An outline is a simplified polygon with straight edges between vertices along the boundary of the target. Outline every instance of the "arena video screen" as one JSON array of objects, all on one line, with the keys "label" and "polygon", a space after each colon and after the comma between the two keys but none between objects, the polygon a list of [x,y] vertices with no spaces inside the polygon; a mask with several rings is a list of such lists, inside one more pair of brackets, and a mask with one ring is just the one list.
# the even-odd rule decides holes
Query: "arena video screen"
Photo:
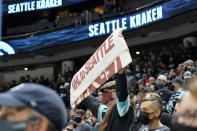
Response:
[{"label": "arena video screen", "polygon": [[[161,21],[166,19],[177,15],[197,8],[197,0],[173,0],[156,6],[149,9],[144,10],[137,13],[118,18],[113,19],[87,25],[77,28],[73,28],[61,30],[54,32],[49,33],[35,36],[21,39],[6,41],[7,45],[3,47],[1,44],[0,55],[7,54],[11,54],[11,53],[7,52],[5,47],[10,46],[8,51],[9,51],[11,47],[14,51],[14,53],[12,52],[12,54],[16,53],[28,52],[47,47],[50,47],[60,45],[64,45],[69,43],[92,38],[97,37],[104,36],[109,34],[113,32],[117,27],[123,28],[124,31],[128,31],[140,28],[142,28],[147,25],[152,24],[156,22]],[[1,51],[2,50],[4,50],[4,52]]]},{"label": "arena video screen", "polygon": [[62,7],[71,5],[82,2],[86,1],[88,0],[23,0],[22,2],[12,3],[7,4],[3,4],[3,15],[15,14],[20,13],[33,11],[44,10],[58,7]]}]

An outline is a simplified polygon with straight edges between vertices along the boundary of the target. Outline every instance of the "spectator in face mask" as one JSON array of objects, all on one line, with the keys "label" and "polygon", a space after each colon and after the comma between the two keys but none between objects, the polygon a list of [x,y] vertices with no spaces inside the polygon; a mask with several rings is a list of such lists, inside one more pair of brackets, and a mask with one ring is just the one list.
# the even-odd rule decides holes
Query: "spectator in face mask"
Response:
[{"label": "spectator in face mask", "polygon": [[100,97],[100,101],[104,104],[108,106],[115,100],[115,86],[113,86],[117,83],[115,81],[111,81],[107,83],[100,88],[100,94],[99,92]]},{"label": "spectator in face mask", "polygon": [[55,92],[48,88],[37,84],[33,84],[28,83],[24,84],[21,84],[13,88],[9,91],[0,94],[0,103],[1,107],[0,120],[0,130],[3,131],[58,131],[62,131],[62,130],[66,124],[66,119],[67,115],[66,113],[66,109],[63,102],[60,98]]},{"label": "spectator in face mask", "polygon": [[81,109],[77,109],[79,110],[76,110],[76,112],[75,116],[72,120],[76,122],[77,122],[78,126],[78,127],[75,128],[75,131],[91,131],[92,129],[92,128],[89,124],[85,123],[85,111]]},{"label": "spectator in face mask", "polygon": [[197,98],[197,78],[193,78],[191,82],[188,87],[188,90],[183,97],[182,100],[179,105],[179,109],[176,113],[176,117],[172,122],[171,131],[197,131]]},{"label": "spectator in face mask", "polygon": [[115,99],[113,103],[108,107],[99,102],[96,98],[90,95],[83,101],[86,106],[90,109],[92,113],[100,122],[99,127],[99,131],[121,131],[119,130],[126,131],[131,131],[132,129],[135,115],[134,114],[134,109],[129,100],[128,92],[127,87],[127,83],[124,69],[121,69],[115,76],[116,83],[115,86],[116,91],[115,94]]},{"label": "spectator in face mask", "polygon": [[161,124],[160,119],[161,114],[163,109],[163,106],[162,101],[159,95],[155,93],[148,93],[145,97],[145,98],[141,104],[140,108],[140,112],[139,121],[143,124],[139,131],[169,131],[170,129],[166,126]]},{"label": "spectator in face mask", "polygon": [[182,98],[184,94],[184,89],[182,88],[183,80],[178,78],[175,78],[172,83],[172,84],[174,87],[174,93],[169,100],[166,106],[166,109],[169,114],[174,115],[174,111],[176,104],[176,102]]},{"label": "spectator in face mask", "polygon": [[164,106],[166,106],[166,105],[170,98],[173,93],[172,91],[168,90],[166,86],[167,82],[167,80],[166,76],[162,75],[160,75],[157,79],[157,87],[159,90],[155,92],[158,94],[159,94],[162,100]]},{"label": "spectator in face mask", "polygon": [[145,89],[140,89],[142,90],[139,90],[137,95],[136,102],[136,119],[138,120],[140,113],[140,105],[141,105],[143,98],[144,100],[145,94]]}]

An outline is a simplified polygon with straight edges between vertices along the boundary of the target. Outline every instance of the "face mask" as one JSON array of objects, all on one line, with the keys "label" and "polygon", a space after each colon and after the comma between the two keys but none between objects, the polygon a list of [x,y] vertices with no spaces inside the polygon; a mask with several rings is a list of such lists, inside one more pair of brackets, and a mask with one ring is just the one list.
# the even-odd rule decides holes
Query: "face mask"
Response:
[{"label": "face mask", "polygon": [[158,89],[160,89],[164,87],[164,84],[162,83],[158,83],[157,85]]},{"label": "face mask", "polygon": [[26,125],[28,121],[12,121],[0,120],[0,130],[3,131],[26,131]]},{"label": "face mask", "polygon": [[149,113],[144,112],[140,112],[139,120],[142,124],[146,125],[150,123],[151,121],[149,118]]},{"label": "face mask", "polygon": [[170,128],[171,128],[171,131],[197,131],[197,128],[193,127],[186,126],[178,123],[176,122],[173,124],[172,125]]},{"label": "face mask", "polygon": [[78,123],[80,123],[82,119],[80,118],[82,117],[74,117],[73,120],[74,121]]}]

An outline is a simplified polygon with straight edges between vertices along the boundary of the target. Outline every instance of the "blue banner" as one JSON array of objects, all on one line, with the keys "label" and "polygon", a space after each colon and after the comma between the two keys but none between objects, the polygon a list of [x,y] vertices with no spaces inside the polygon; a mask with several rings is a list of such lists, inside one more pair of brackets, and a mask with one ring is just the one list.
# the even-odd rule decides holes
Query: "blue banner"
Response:
[{"label": "blue banner", "polygon": [[69,43],[92,38],[107,35],[111,33],[117,28],[119,27],[124,29],[124,31],[128,31],[144,27],[145,26],[174,16],[183,13],[197,8],[197,0],[173,0],[171,1],[170,1],[143,11],[130,15],[124,16],[119,18],[115,18],[110,20],[105,21],[87,25],[83,26],[79,28],[74,28],[61,30],[45,34],[35,36],[21,39],[6,41],[6,43],[10,45],[14,50],[17,53],[23,52],[27,52],[47,47],[51,47],[54,46],[67,44]]}]

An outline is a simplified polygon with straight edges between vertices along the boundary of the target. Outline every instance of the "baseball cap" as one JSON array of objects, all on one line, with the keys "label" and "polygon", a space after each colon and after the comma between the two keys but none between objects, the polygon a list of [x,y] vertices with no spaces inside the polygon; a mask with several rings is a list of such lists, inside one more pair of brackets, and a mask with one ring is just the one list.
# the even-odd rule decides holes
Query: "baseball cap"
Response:
[{"label": "baseball cap", "polygon": [[184,78],[184,79],[189,78],[193,77],[192,76],[191,72],[189,71],[187,71],[183,74]]},{"label": "baseball cap", "polygon": [[104,84],[104,85],[100,87],[100,91],[103,92],[108,90],[109,91],[112,89],[117,89],[115,88],[116,86],[116,81],[114,80],[112,81],[110,81]]},{"label": "baseball cap", "polygon": [[59,131],[61,131],[64,127],[66,123],[66,118],[67,116],[66,109],[63,102],[56,92],[51,89],[44,86],[38,84],[28,83],[24,83],[14,87],[8,91],[3,93],[0,93],[0,105],[2,105],[10,107],[29,107],[37,111],[49,119]]},{"label": "baseball cap", "polygon": [[167,82],[167,80],[166,76],[162,75],[159,75],[157,78],[157,80],[162,80],[166,82]]},{"label": "baseball cap", "polygon": [[192,73],[197,72],[197,68],[191,68],[191,73],[194,74]]},{"label": "baseball cap", "polygon": [[183,82],[183,80],[179,78],[175,78],[172,80],[172,84],[174,82],[182,84]]},{"label": "baseball cap", "polygon": [[194,66],[194,61],[190,59],[186,60],[183,64],[183,65]]}]

